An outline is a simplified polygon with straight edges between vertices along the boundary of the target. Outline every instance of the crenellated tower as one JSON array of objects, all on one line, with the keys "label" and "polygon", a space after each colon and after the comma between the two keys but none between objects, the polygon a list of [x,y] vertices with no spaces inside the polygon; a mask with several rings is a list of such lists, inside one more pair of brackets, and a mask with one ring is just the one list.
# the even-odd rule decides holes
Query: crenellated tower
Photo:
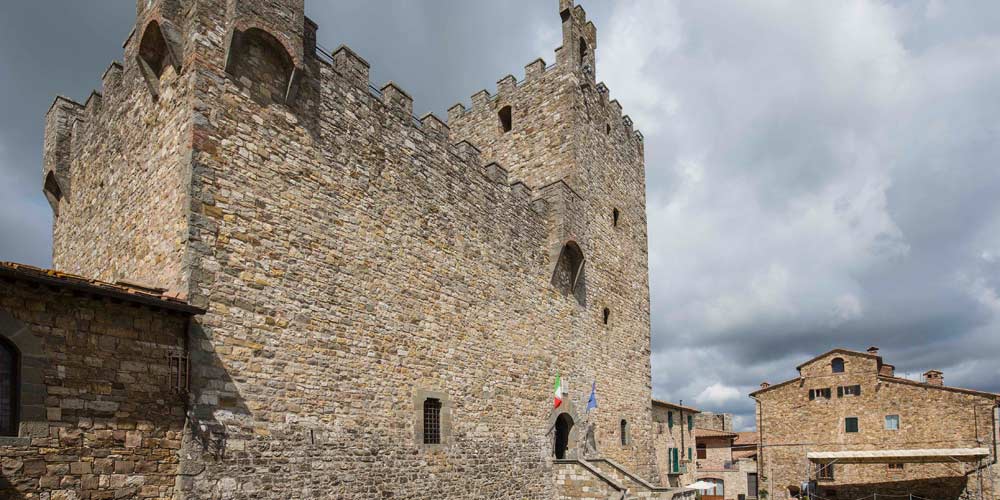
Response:
[{"label": "crenellated tower", "polygon": [[[572,465],[556,459],[600,458],[639,477],[654,478],[649,351],[649,303],[642,137],[596,77],[597,35],[583,8],[568,0],[558,2],[564,40],[551,66],[540,58],[527,65],[522,79],[510,75],[448,111],[447,122],[431,114],[416,119],[411,96],[396,83],[371,84],[368,62],[346,46],[328,54],[316,48],[317,25],[304,16],[304,0],[138,0],[136,28],[124,45],[124,60],[109,66],[103,85],[84,105],[59,97],[47,115],[43,188],[55,211],[54,258],[56,267],[85,276],[167,289],[208,311],[193,321],[187,338],[191,365],[186,422],[177,473],[180,498],[554,498],[560,494],[554,473]],[[565,383],[564,405],[553,409],[551,386],[557,373]],[[590,385],[597,384],[598,411],[585,412]]]}]

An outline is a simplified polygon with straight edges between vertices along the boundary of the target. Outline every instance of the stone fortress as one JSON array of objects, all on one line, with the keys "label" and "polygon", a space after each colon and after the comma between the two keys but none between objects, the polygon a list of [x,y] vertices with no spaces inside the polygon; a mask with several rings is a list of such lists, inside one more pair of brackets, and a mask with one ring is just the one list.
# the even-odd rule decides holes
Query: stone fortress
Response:
[{"label": "stone fortress", "polygon": [[[650,332],[643,138],[595,74],[596,29],[572,0],[559,1],[563,40],[551,66],[540,58],[526,66],[522,81],[510,75],[498,80],[495,96],[484,90],[448,110],[447,122],[431,114],[415,119],[411,96],[391,81],[377,89],[368,81],[369,64],[346,46],[328,54],[316,48],[317,25],[304,16],[304,0],[138,0],[136,27],[124,45],[124,63],[112,63],[85,105],[58,97],[46,116],[43,187],[54,212],[54,268],[102,282],[123,283],[185,301],[197,310],[180,336],[187,370],[172,363],[174,379],[182,377],[183,394],[166,423],[122,411],[87,421],[86,406],[47,417],[49,428],[80,429],[84,443],[96,422],[111,432],[98,460],[121,478],[105,480],[82,454],[73,498],[104,498],[120,494],[154,498],[667,498],[692,492],[651,485],[657,473],[651,405]],[[117,469],[121,448],[165,447],[176,433],[181,443],[144,467],[160,479],[142,484]],[[564,404],[553,410],[553,381],[558,373],[565,383]],[[598,410],[585,412],[592,381],[597,384]],[[50,389],[46,405],[60,407],[63,391]],[[28,478],[22,492],[47,492]],[[158,369],[132,366],[157,381]],[[74,398],[104,400],[80,389]],[[44,379],[56,380],[54,361]]]}]

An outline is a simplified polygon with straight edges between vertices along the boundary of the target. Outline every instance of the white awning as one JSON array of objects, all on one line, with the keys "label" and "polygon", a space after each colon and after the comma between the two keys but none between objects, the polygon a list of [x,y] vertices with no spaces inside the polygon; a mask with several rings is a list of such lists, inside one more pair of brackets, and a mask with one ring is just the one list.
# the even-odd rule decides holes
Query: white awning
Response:
[{"label": "white awning", "polygon": [[718,486],[714,483],[700,480],[684,487],[686,488],[690,488],[702,491],[710,490]]},{"label": "white awning", "polygon": [[950,448],[948,449],[917,449],[883,450],[836,451],[822,452],[808,452],[807,457],[810,461],[820,463],[939,463],[964,462],[974,462],[989,456],[989,450],[985,448]]}]

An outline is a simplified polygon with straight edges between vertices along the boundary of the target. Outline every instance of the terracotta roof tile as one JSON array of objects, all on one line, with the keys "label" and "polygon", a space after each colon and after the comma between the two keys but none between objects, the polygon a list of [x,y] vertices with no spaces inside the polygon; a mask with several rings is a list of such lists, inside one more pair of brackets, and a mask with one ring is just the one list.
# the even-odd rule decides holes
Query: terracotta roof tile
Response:
[{"label": "terracotta roof tile", "polygon": [[62,287],[131,302],[139,303],[191,314],[203,314],[205,310],[188,304],[183,294],[129,282],[109,283],[51,269],[45,269],[23,264],[8,262],[0,262],[0,277],[29,281],[50,286]]},{"label": "terracotta roof tile", "polygon": [[716,430],[712,429],[696,428],[695,427],[694,432],[695,437],[712,437],[729,438],[733,438],[737,437],[737,433],[725,431]]}]

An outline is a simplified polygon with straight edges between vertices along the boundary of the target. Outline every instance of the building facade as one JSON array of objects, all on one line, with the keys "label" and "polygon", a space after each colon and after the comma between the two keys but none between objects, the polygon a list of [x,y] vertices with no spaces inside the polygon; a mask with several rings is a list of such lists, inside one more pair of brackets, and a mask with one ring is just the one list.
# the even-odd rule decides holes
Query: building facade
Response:
[{"label": "building facade", "polygon": [[997,448],[997,394],[945,386],[941,371],[927,371],[923,383],[895,376],[894,366],[884,363],[876,347],[864,352],[835,349],[809,360],[798,367],[800,377],[775,385],[762,384],[761,389],[751,394],[757,403],[757,424],[760,437],[759,465],[762,477],[761,484],[776,500],[812,493],[825,498],[856,498],[873,494],[913,495],[936,499],[965,498],[993,498],[993,474]]},{"label": "building facade", "polygon": [[657,468],[661,483],[676,487],[687,486],[695,481],[696,469],[693,457],[695,442],[695,423],[700,411],[695,408],[653,399],[652,410],[654,425]]},{"label": "building facade", "polygon": [[[163,464],[159,473],[176,479],[177,498],[551,498],[566,494],[566,485],[594,481],[607,487],[668,494],[659,485],[651,401],[649,307],[643,138],[595,76],[596,28],[571,0],[558,2],[563,41],[552,65],[537,59],[526,66],[524,78],[503,77],[494,96],[484,90],[449,110],[447,123],[431,114],[415,119],[411,97],[394,83],[372,87],[367,62],[345,46],[329,54],[316,48],[316,25],[304,16],[304,0],[138,0],[135,29],[124,45],[124,61],[108,66],[102,88],[82,104],[58,97],[46,116],[43,189],[54,211],[54,267],[104,282],[129,281],[183,296],[201,311],[186,328],[190,373],[184,419],[174,466]],[[84,429],[88,416],[65,412],[58,422]],[[554,409],[552,384],[558,374],[564,382],[563,404]],[[601,402],[597,411],[583,412],[593,382]],[[117,425],[132,425],[116,413]],[[593,464],[573,464],[586,456]]]},{"label": "building facade", "polygon": [[695,423],[700,426],[695,429],[697,480],[716,484],[713,489],[702,491],[702,497],[731,500],[741,500],[758,498],[759,493],[759,482],[756,459],[756,445],[754,441],[755,432],[733,432],[732,427],[732,414],[722,414],[702,413]]},{"label": "building facade", "polygon": [[0,499],[52,499],[172,498],[185,426],[187,329],[192,315],[202,312],[158,291],[99,282],[16,264],[0,263],[0,468]]}]

